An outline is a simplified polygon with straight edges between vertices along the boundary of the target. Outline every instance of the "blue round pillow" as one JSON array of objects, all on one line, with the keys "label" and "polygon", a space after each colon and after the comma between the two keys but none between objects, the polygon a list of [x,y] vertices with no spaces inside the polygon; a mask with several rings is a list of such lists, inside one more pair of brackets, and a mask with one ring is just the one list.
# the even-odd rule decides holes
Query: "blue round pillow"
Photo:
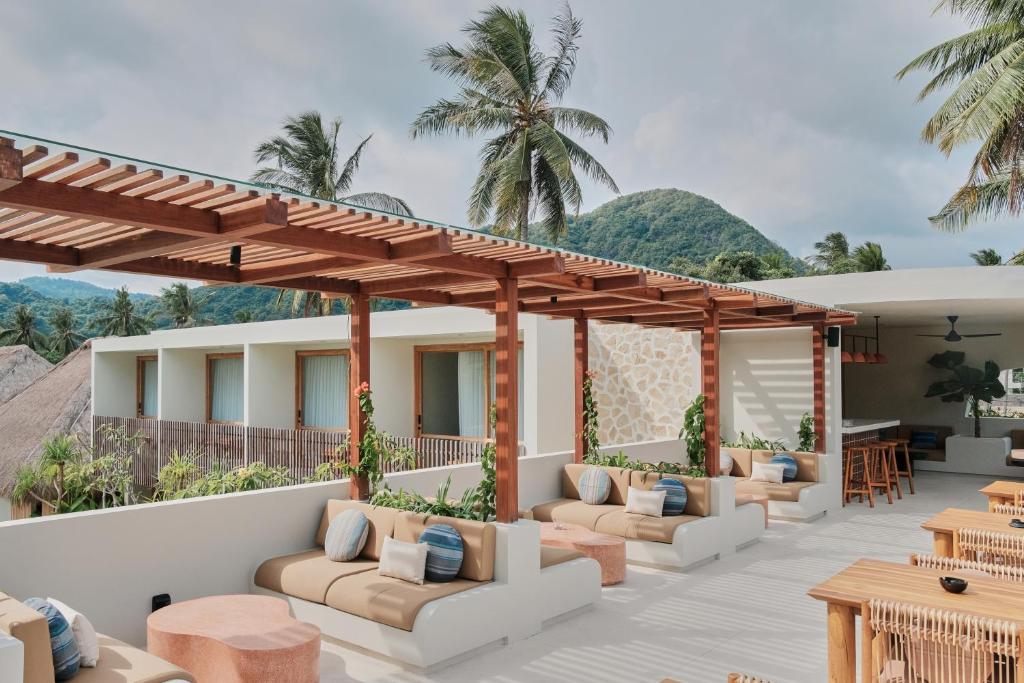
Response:
[{"label": "blue round pillow", "polygon": [[687,491],[684,484],[678,480],[669,478],[665,478],[656,482],[651,490],[658,491],[664,490],[666,494],[663,505],[663,516],[675,516],[682,515],[686,506],[687,500]]},{"label": "blue round pillow", "polygon": [[578,488],[581,502],[591,505],[600,505],[606,502],[610,494],[611,486],[611,478],[607,471],[597,467],[589,467],[581,474],[578,484]]},{"label": "blue round pillow", "polygon": [[424,576],[427,581],[436,582],[449,582],[455,579],[462,565],[464,554],[464,546],[462,538],[456,529],[446,524],[437,524],[426,528],[421,534],[418,542],[428,544],[428,549]]},{"label": "blue round pillow", "polygon": [[51,649],[56,682],[70,679],[78,673],[80,666],[80,652],[71,627],[63,615],[49,602],[41,598],[30,598],[23,603],[43,615],[47,619],[51,644]]},{"label": "blue round pillow", "polygon": [[798,467],[795,457],[788,453],[779,453],[772,456],[770,460],[770,464],[784,464],[783,477],[783,482],[790,482],[796,479]]}]

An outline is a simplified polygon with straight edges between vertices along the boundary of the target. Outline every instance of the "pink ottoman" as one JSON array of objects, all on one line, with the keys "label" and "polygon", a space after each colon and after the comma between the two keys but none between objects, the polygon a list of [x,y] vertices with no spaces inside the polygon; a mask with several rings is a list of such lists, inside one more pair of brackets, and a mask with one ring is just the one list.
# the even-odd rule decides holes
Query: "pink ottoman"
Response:
[{"label": "pink ottoman", "polygon": [[316,683],[319,679],[320,631],[316,626],[291,618],[287,602],[273,597],[250,595],[230,595],[201,598],[170,605],[151,614],[147,620],[148,651],[184,669],[194,675],[199,683],[244,683],[270,681],[277,683]]},{"label": "pink ottoman", "polygon": [[620,583],[624,580],[626,571],[625,540],[620,537],[594,532],[580,525],[548,522],[541,522],[541,544],[550,546],[574,549],[597,561],[601,567],[602,585],[606,586]]}]

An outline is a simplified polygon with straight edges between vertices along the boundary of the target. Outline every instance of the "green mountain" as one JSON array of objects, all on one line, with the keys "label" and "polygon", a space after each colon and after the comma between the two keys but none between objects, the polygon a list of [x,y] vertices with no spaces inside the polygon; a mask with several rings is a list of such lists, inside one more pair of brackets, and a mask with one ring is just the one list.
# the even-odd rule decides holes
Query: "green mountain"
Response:
[{"label": "green mountain", "polygon": [[730,213],[710,199],[687,191],[675,189],[657,189],[621,196],[571,221],[568,236],[558,245],[573,251],[663,270],[668,269],[672,260],[683,257],[702,264],[723,251],[749,251],[759,255],[779,253],[792,262],[797,262],[781,246],[770,240],[745,221]]},{"label": "green mountain", "polygon": [[[114,294],[114,290],[101,287],[90,283],[58,277],[32,276],[19,280],[18,283],[34,290],[44,296],[60,300],[73,301],[95,297],[112,298]],[[134,292],[131,296],[136,301],[145,300],[153,296]]]}]

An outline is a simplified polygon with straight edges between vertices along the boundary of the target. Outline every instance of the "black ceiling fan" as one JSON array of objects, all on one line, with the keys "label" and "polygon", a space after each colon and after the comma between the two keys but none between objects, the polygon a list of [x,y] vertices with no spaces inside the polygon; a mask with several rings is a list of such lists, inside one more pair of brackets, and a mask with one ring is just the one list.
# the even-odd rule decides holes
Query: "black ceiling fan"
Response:
[{"label": "black ceiling fan", "polygon": [[938,334],[918,334],[917,336],[925,337],[942,338],[948,342],[958,342],[965,338],[973,338],[1001,336],[1002,333],[960,334],[956,331],[955,326],[959,316],[951,315],[946,317],[950,323],[951,329],[946,335]]}]

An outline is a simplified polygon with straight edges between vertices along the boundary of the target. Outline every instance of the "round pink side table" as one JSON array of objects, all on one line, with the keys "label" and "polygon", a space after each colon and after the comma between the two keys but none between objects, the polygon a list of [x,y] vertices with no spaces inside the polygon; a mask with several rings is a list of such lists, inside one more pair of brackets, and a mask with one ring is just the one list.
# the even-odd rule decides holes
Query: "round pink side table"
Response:
[{"label": "round pink side table", "polygon": [[550,522],[541,522],[541,544],[546,545],[574,549],[597,561],[601,567],[602,585],[606,586],[620,583],[624,580],[626,571],[625,538],[594,532],[580,525]]},{"label": "round pink side table", "polygon": [[173,604],[152,613],[147,620],[147,648],[149,652],[170,662],[193,674],[199,683],[251,683],[267,681],[278,683],[316,683],[319,679],[320,631],[318,627],[292,618],[287,603],[279,598],[253,595],[229,595],[206,597]]}]

